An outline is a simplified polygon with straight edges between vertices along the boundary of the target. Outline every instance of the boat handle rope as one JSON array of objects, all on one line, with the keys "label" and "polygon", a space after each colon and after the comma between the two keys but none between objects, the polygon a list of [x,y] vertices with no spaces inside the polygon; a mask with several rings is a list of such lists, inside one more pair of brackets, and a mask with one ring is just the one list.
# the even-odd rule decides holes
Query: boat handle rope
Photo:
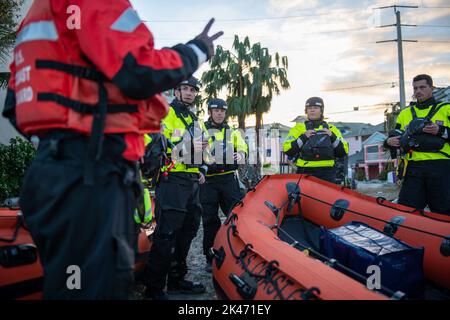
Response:
[{"label": "boat handle rope", "polygon": [[[355,211],[345,208],[343,208],[319,199],[308,195],[300,191],[300,182],[303,177],[307,177],[310,175],[302,175],[297,181],[296,185],[300,195],[329,206],[337,208],[348,212],[381,222],[388,224],[392,224],[393,222],[371,216]],[[440,238],[444,240],[444,242],[449,240],[449,237],[422,230],[416,228],[403,225],[397,223],[396,226],[426,234]],[[289,198],[290,194],[289,193],[288,200],[280,206],[280,210],[289,202]],[[384,204],[378,203],[378,199],[383,197],[377,197],[377,203],[382,206]],[[415,208],[413,212],[403,211],[409,213],[415,212],[416,210]],[[424,216],[431,219],[436,220],[436,219],[426,216]],[[396,208],[392,208],[401,211],[403,210]],[[446,220],[442,222],[447,222]],[[387,199],[382,198],[385,200]]]},{"label": "boat handle rope", "polygon": [[[234,237],[238,235],[234,233],[233,225],[236,226],[234,223],[234,219],[231,219],[231,224],[227,231],[227,239],[229,248],[232,255],[240,264],[246,273],[255,278],[259,280],[264,279],[264,282],[272,284],[272,285],[276,292],[276,297],[278,296],[282,300],[287,300],[278,286],[278,282],[274,281],[273,277],[275,273],[279,266],[279,262],[275,260],[269,261],[265,267],[265,275],[257,274],[249,270],[247,265],[244,260],[248,253],[248,252],[252,251],[256,254],[253,249],[253,245],[250,243],[245,245],[244,249],[237,255],[233,248],[231,243],[231,239],[230,230]],[[320,291],[317,287],[313,287],[309,289],[304,289],[301,295],[303,299],[318,299],[318,297],[313,293],[317,291],[320,295]],[[258,256],[263,259],[259,254]]]},{"label": "boat handle rope", "polygon": [[[319,199],[300,192],[300,195],[304,196],[313,200],[327,205],[331,207],[334,207],[338,209],[341,209],[348,212],[374,220],[388,224],[392,224],[392,222],[388,221],[368,215],[355,211],[345,208],[343,208]],[[430,232],[422,230],[412,227],[400,224],[395,224],[399,227],[422,233],[444,239],[445,240],[448,238],[445,236]]]},{"label": "boat handle rope", "polygon": [[[278,223],[269,227],[271,230],[278,229],[290,238],[292,242],[291,246],[295,247],[300,245],[303,249],[311,252],[324,260],[326,264],[333,268],[337,265],[337,266],[359,278],[361,280],[367,281],[368,278],[342,265],[336,260],[325,256],[318,252],[316,249],[299,242],[283,229],[282,229]],[[290,198],[292,194],[297,193],[302,196],[299,185],[302,175],[298,180],[296,184],[296,189],[290,193],[289,192],[288,198],[280,207],[275,209],[278,213],[290,202]],[[404,293],[399,291],[395,292],[381,285],[381,290],[383,290],[387,293],[391,295],[391,298],[402,299],[405,295]],[[299,210],[301,210],[300,205],[300,197],[296,201],[299,207]],[[237,217],[234,218],[236,221],[238,218],[237,214],[233,214]],[[348,209],[342,208],[346,211]],[[322,201],[317,199],[315,200]]]},{"label": "boat handle rope", "polygon": [[0,241],[3,242],[12,243],[16,241],[20,227],[24,227],[27,230],[24,225],[23,220],[23,216],[22,214],[18,214],[17,216],[17,220],[16,224],[15,229],[11,238],[9,239],[0,237]]},{"label": "boat handle rope", "polygon": [[[291,247],[298,247],[303,249],[301,250],[306,250],[311,252],[318,257],[324,260],[325,264],[334,269],[336,266],[351,274],[360,279],[360,281],[367,281],[368,277],[358,273],[353,270],[348,268],[340,263],[336,259],[330,258],[322,254],[310,247],[298,241],[294,238],[287,232],[280,227],[276,228],[285,234],[285,235],[289,237],[292,242]],[[395,292],[385,286],[381,285],[381,287],[378,291],[382,292],[382,290],[393,297],[398,297],[402,298],[404,295],[403,293],[399,291]],[[401,293],[403,294],[403,296],[400,294]]]},{"label": "boat handle rope", "polygon": [[377,197],[376,200],[377,204],[389,208],[402,212],[411,214],[416,212],[423,216],[432,220],[433,220],[445,223],[450,223],[450,221],[432,217],[425,214],[425,211],[420,209],[406,210],[400,209],[390,205],[383,203],[388,200],[387,199],[383,197]]}]

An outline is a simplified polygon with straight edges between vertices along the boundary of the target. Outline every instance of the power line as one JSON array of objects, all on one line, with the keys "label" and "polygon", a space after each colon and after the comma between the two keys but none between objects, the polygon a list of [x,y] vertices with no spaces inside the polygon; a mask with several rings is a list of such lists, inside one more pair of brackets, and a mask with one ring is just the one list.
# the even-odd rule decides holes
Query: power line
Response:
[{"label": "power line", "polygon": [[[238,22],[253,21],[276,20],[282,20],[322,16],[337,15],[358,12],[364,12],[364,10],[348,9],[350,10],[342,10],[334,12],[319,13],[311,14],[305,14],[295,15],[297,14],[283,16],[263,17],[234,18],[224,19],[216,19],[217,22]],[[196,19],[165,19],[143,20],[143,22],[156,23],[184,23],[201,22],[205,22],[209,21],[209,18],[200,18]],[[408,6],[395,6],[398,7],[403,7],[425,9],[450,9],[450,6],[432,6],[428,7]],[[311,10],[304,10],[309,12]],[[380,7],[383,8],[389,8],[387,7]],[[450,26],[443,26],[446,27],[450,27]],[[393,7],[392,5],[388,7]],[[378,9],[377,7],[373,9]]]},{"label": "power line", "polygon": [[[334,30],[319,31],[315,32],[300,33],[296,33],[296,36],[306,35],[327,34],[337,33],[352,32],[362,31],[369,30],[369,29],[365,27],[363,28],[354,28],[350,29]],[[273,35],[274,36],[262,35],[254,35],[251,37],[260,38],[266,38],[270,39],[271,38],[275,39],[279,39],[279,36]],[[180,38],[160,37],[155,37],[155,39],[160,40],[171,40],[175,41],[180,40],[184,40]],[[234,35],[233,37],[229,36],[231,37],[221,37],[221,39],[234,39]]]},{"label": "power line", "polygon": [[321,90],[322,92],[341,91],[357,89],[364,88],[369,88],[376,87],[380,86],[391,85],[391,88],[397,86],[396,82],[387,82],[383,83],[380,83],[367,85],[355,86],[349,87],[337,88]]},{"label": "power line", "polygon": [[[313,14],[291,15],[284,16],[264,17],[235,18],[225,19],[216,19],[217,22],[229,22],[250,21],[254,21],[275,20],[294,19],[308,17],[312,17],[323,16],[344,14],[345,13],[360,12],[360,10],[351,9],[353,10],[344,10],[337,12],[319,13]],[[209,17],[208,19],[199,18],[201,19],[175,19],[153,20],[143,20],[143,22],[168,23],[180,23],[201,22],[205,22],[209,21]]]},{"label": "power line", "polygon": [[358,112],[371,112],[384,109],[391,107],[394,103],[388,102],[390,103],[380,103],[372,105],[360,106],[353,107],[353,110],[340,111],[332,112],[327,112],[327,114],[344,114]]},{"label": "power line", "polygon": [[417,40],[402,40],[402,34],[401,13],[397,8],[419,8],[417,6],[392,5],[394,6],[389,6],[377,8],[380,9],[393,8],[395,13],[396,19],[397,39],[393,40],[383,41],[377,41],[377,43],[390,42],[397,42],[398,58],[399,80],[399,84],[400,108],[403,109],[406,107],[405,91],[404,78],[403,55],[403,42],[417,42]]}]

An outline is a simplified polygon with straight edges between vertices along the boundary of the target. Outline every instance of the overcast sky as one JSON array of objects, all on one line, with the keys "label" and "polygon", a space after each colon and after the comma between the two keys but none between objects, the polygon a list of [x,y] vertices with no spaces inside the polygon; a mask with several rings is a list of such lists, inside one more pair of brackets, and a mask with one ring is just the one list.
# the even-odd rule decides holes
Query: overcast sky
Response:
[{"label": "overcast sky", "polygon": [[[229,50],[234,35],[249,36],[252,43],[259,42],[273,53],[277,51],[289,59],[288,77],[292,88],[274,99],[270,112],[264,116],[264,123],[277,122],[292,126],[291,120],[304,112],[304,101],[311,96],[321,96],[325,102],[326,111],[331,121],[368,122],[375,124],[383,121],[384,107],[363,107],[381,103],[399,101],[397,53],[397,46],[395,42],[376,44],[375,41],[396,39],[396,27],[378,28],[374,26],[395,24],[395,9],[373,10],[377,7],[392,5],[418,5],[418,9],[401,9],[402,24],[417,24],[417,27],[402,27],[403,39],[423,41],[416,43],[403,43],[406,97],[408,102],[412,96],[411,79],[418,73],[429,73],[437,85],[450,86],[450,0],[402,1],[344,1],[312,0],[242,0],[176,1],[164,2],[153,0],[132,0],[132,4],[155,36],[155,47],[171,46],[177,43],[186,42],[200,32],[210,16],[217,18],[212,32],[223,30],[226,34],[216,42]],[[209,65],[205,64],[195,75],[199,76]],[[332,91],[328,90],[367,86],[368,87]],[[352,111],[355,106],[363,106],[356,112]]]},{"label": "overcast sky", "polygon": [[[189,1],[131,0],[133,5],[154,35],[156,48],[171,46],[181,42],[187,42],[200,32],[210,17],[217,18],[211,33],[223,30],[226,34],[216,42],[230,50],[234,35],[249,36],[252,43],[259,42],[273,53],[277,51],[289,59],[288,77],[292,87],[274,98],[270,112],[264,116],[264,123],[277,122],[292,126],[291,120],[304,113],[304,103],[310,96],[321,96],[325,102],[326,113],[331,121],[368,122],[375,124],[383,121],[384,106],[369,107],[374,104],[399,101],[397,53],[397,46],[395,42],[376,44],[375,41],[396,39],[396,27],[378,28],[374,26],[395,24],[394,9],[373,10],[377,7],[392,5],[418,5],[418,9],[401,9],[402,24],[417,24],[419,27],[402,27],[403,39],[422,41],[417,43],[403,43],[406,97],[408,102],[412,94],[411,80],[414,75],[428,72],[434,79],[436,85],[450,86],[450,0],[388,1],[268,0],[201,0]],[[207,63],[195,74],[199,77],[208,67]],[[23,11],[25,13],[32,1],[25,0]],[[360,106],[360,111],[352,111],[355,106]],[[355,88],[343,90],[333,90],[343,88]],[[251,118],[248,125],[254,124]]]}]

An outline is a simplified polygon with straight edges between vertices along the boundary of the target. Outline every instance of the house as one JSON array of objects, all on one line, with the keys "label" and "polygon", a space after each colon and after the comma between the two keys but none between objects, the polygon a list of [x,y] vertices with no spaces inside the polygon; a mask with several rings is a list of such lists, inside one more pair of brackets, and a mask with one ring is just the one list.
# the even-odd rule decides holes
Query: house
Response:
[{"label": "house", "polygon": [[341,132],[344,138],[349,144],[349,156],[353,155],[362,150],[363,146],[363,142],[375,132],[385,132],[384,123],[381,123],[377,125],[367,124],[369,123],[347,123],[339,122],[333,123]]},{"label": "house", "polygon": [[383,149],[383,143],[387,136],[381,132],[375,132],[363,142],[363,151],[358,154],[358,158],[355,160],[361,160],[361,154],[363,157],[364,162],[360,162],[356,164],[356,167],[364,169],[366,179],[370,180],[377,179],[381,172],[387,171],[387,167],[391,162],[395,167],[396,163],[396,159],[391,159],[389,153]]},{"label": "house", "polygon": [[443,88],[437,88],[433,91],[433,95],[436,100],[450,103],[450,86]]}]

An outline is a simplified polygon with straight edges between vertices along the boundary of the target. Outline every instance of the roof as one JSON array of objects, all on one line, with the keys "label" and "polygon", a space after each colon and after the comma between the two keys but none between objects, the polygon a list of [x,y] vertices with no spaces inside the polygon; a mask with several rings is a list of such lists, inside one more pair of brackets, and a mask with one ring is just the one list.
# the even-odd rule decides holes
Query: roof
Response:
[{"label": "roof", "polygon": [[348,163],[351,167],[351,165],[355,165],[357,163],[364,163],[364,152],[360,151],[359,151],[354,154],[349,156],[348,159]]},{"label": "roof", "polygon": [[[280,131],[281,132],[289,132],[291,128],[291,127],[278,123],[267,123],[269,124],[264,124],[262,127],[262,129],[276,129]],[[255,129],[255,126],[248,126],[247,125],[246,130],[250,130],[250,131]]]},{"label": "roof", "polygon": [[385,132],[384,122],[376,125],[374,125],[367,123],[362,123],[330,122],[334,125],[340,130],[344,137],[369,136],[376,132]]},{"label": "roof", "polygon": [[306,116],[305,115],[302,115],[298,116],[290,122],[301,123],[305,122],[306,118]]},{"label": "roof", "polygon": [[385,132],[385,128],[384,121],[383,123],[365,128],[364,128],[360,131],[360,135],[363,136],[368,136],[373,134],[376,132]]},{"label": "roof", "polygon": [[438,88],[434,90],[433,95],[436,100],[441,101],[450,102],[450,86],[446,87],[440,88]]},{"label": "roof", "polygon": [[383,143],[387,136],[382,133],[378,131],[375,132],[363,142],[363,145],[367,145]]}]

